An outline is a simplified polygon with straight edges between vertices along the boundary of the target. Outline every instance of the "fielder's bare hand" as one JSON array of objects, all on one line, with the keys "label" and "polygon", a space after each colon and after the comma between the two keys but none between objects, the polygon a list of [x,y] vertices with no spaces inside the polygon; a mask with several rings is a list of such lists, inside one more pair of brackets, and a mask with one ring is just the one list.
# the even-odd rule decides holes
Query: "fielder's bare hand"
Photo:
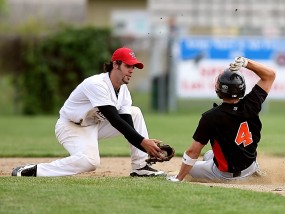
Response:
[{"label": "fielder's bare hand", "polygon": [[161,141],[160,140],[152,139],[144,139],[141,144],[142,147],[146,150],[148,154],[157,158],[162,159],[161,154],[162,151],[161,150],[158,146],[157,144],[161,143]]}]

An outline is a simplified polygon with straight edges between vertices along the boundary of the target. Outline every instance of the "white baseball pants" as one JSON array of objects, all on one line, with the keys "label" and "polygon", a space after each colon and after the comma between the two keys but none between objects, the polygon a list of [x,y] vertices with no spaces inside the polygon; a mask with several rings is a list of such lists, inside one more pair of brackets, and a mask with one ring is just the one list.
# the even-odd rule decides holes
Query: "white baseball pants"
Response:
[{"label": "white baseball pants", "polygon": [[[68,176],[95,170],[100,164],[100,156],[98,143],[100,139],[111,138],[122,134],[114,128],[107,120],[95,125],[84,127],[75,124],[71,122],[60,119],[58,119],[55,128],[55,134],[60,144],[69,152],[70,156],[68,157],[56,160],[49,163],[43,163],[37,164],[37,176]],[[132,107],[132,113],[131,113],[135,129],[145,138],[149,137],[146,125],[141,110],[137,107]],[[145,160],[148,155],[130,144],[131,154],[131,165],[132,169],[136,169],[144,167],[146,164]]]},{"label": "white baseball pants", "polygon": [[214,155],[212,150],[208,150],[205,154],[202,161],[197,161],[192,168],[189,173],[193,178],[207,179],[212,180],[229,180],[244,179],[250,176],[258,170],[258,164],[256,161],[252,163],[249,167],[242,171],[241,171],[240,175],[239,175],[235,177],[233,173],[225,172],[220,171],[215,164],[213,160]]}]

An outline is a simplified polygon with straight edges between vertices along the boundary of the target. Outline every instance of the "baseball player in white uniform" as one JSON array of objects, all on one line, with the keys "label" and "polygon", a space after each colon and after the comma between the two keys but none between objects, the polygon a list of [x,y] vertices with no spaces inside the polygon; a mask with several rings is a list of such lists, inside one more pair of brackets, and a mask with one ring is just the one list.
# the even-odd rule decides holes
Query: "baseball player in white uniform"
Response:
[{"label": "baseball player in white uniform", "polygon": [[87,78],[75,88],[60,110],[60,116],[55,127],[55,134],[60,144],[69,152],[70,156],[47,163],[31,164],[14,168],[12,172],[12,176],[68,176],[95,170],[100,164],[99,141],[101,139],[113,137],[123,134],[130,144],[131,152],[131,171],[130,176],[159,176],[164,175],[164,171],[159,171],[150,167],[145,161],[149,154],[159,158],[161,150],[157,145],[161,140],[149,139],[147,128],[142,113],[138,107],[132,106],[132,101],[130,93],[127,86],[131,78],[135,68],[142,69],[143,65],[135,56],[134,52],[128,48],[124,47],[116,50],[112,56],[111,62],[105,64],[105,73],[98,74]]}]

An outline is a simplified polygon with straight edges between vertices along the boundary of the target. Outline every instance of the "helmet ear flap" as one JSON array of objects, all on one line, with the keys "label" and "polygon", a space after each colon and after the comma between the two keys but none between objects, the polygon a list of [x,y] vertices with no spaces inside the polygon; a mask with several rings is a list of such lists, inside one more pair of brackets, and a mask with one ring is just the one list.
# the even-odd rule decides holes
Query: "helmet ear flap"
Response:
[{"label": "helmet ear flap", "polygon": [[244,96],[246,87],[245,81],[243,75],[238,71],[231,71],[228,69],[225,70],[225,71],[218,76],[215,87],[216,92],[219,98],[223,99],[224,98],[241,98]]}]

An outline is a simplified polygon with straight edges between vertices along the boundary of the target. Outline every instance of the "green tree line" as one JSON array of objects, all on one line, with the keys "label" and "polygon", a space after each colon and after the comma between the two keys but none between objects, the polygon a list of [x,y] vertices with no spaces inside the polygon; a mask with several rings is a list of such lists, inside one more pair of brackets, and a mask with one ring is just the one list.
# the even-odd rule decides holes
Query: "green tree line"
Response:
[{"label": "green tree line", "polygon": [[87,77],[103,71],[103,64],[109,61],[112,53],[115,48],[119,47],[119,41],[113,38],[109,29],[86,27],[78,29],[70,27],[67,27],[59,31],[50,35],[29,37],[21,36],[1,36],[0,41],[1,72],[8,71],[13,77],[13,84],[18,94],[18,100],[21,104],[21,113],[29,115],[42,114],[52,114],[56,112],[77,84]]}]

